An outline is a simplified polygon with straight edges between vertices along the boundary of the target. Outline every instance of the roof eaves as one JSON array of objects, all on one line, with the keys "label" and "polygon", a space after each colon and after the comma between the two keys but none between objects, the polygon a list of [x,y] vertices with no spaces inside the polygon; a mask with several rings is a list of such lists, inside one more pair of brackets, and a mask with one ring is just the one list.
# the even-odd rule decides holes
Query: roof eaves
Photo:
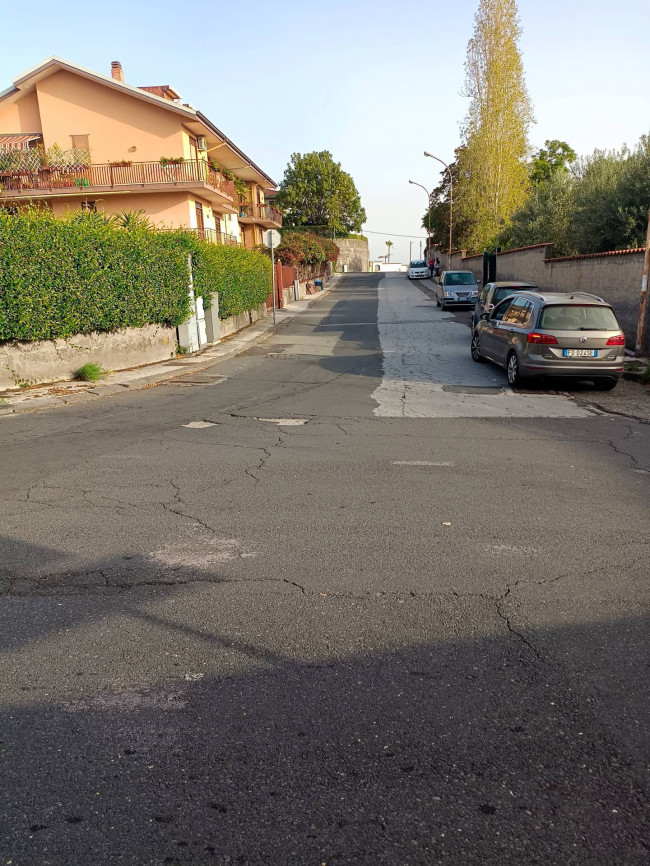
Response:
[{"label": "roof eaves", "polygon": [[198,111],[196,113],[197,118],[216,134],[221,140],[235,151],[252,169],[258,173],[276,189],[277,183],[258,166],[214,124],[201,112]]}]

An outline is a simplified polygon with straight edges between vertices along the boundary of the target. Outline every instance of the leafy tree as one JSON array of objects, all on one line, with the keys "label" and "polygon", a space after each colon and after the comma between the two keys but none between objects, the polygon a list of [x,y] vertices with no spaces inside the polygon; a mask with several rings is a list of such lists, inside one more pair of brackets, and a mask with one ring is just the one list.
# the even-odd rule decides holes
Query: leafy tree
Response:
[{"label": "leafy tree", "polygon": [[581,160],[578,166],[578,181],[576,185],[574,225],[573,233],[575,246],[581,253],[596,252],[644,246],[647,228],[647,216],[650,205],[650,136],[643,136],[633,150],[625,148],[618,152],[595,151],[591,157]]},{"label": "leafy tree", "polygon": [[487,246],[504,224],[508,223],[513,213],[524,204],[528,193],[529,179],[525,160],[528,152],[528,131],[534,117],[525,83],[521,57],[518,46],[521,30],[515,0],[481,0],[475,19],[474,33],[468,44],[465,93],[471,100],[464,128],[464,148],[459,160],[459,189],[456,198],[458,216],[468,222],[463,233],[455,232],[455,244],[476,252]]},{"label": "leafy tree", "polygon": [[556,171],[551,174],[546,182],[535,185],[524,206],[513,214],[511,221],[496,238],[496,245],[506,249],[548,242],[554,242],[554,255],[569,255],[576,252],[573,235],[574,198],[575,180],[568,172]]},{"label": "leafy tree", "polygon": [[[438,186],[432,191],[430,208],[431,216],[431,232],[434,242],[439,244],[446,249],[448,245],[449,231],[450,201],[450,183],[449,174],[445,168],[440,172],[441,180]],[[461,160],[464,149],[461,145],[455,152],[455,159],[449,166],[453,181],[455,202],[453,218],[453,234],[455,238],[464,238],[470,230],[470,222],[465,214],[458,209],[456,194],[460,184]],[[427,230],[429,226],[429,210],[423,215],[422,227]]]},{"label": "leafy tree", "polygon": [[534,154],[530,169],[530,178],[533,184],[539,184],[549,181],[556,172],[568,172],[568,166],[576,162],[577,155],[573,149],[565,142],[557,140],[545,140],[545,146]]},{"label": "leafy tree", "polygon": [[361,205],[359,194],[351,176],[342,169],[340,163],[335,163],[330,152],[322,151],[302,155],[294,152],[287,167],[275,201],[283,211],[283,223],[288,226],[327,226],[335,232],[344,233],[359,231],[366,218],[365,210]]}]

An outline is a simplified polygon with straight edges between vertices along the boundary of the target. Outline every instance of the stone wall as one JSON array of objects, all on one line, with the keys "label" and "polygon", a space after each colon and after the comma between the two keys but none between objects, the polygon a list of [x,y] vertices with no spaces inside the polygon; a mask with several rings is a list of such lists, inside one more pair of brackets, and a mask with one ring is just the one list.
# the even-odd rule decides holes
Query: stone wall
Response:
[{"label": "stone wall", "polygon": [[354,238],[336,238],[335,243],[339,247],[340,251],[336,269],[340,272],[344,270],[343,266],[347,266],[347,272],[367,272],[370,270],[369,263],[369,253],[367,240]]},{"label": "stone wall", "polygon": [[129,328],[107,333],[94,333],[49,341],[8,341],[0,344],[0,388],[19,387],[22,383],[32,384],[73,379],[80,367],[88,363],[94,363],[106,370],[120,370],[167,360],[175,355],[176,333],[174,328],[157,325],[150,325],[143,328]]}]

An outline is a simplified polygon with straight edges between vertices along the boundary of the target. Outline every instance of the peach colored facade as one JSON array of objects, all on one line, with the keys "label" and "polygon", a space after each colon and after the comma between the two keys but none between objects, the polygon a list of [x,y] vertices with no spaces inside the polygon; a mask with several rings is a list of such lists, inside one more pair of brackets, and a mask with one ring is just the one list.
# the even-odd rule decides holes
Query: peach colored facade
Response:
[{"label": "peach colored facade", "polygon": [[[43,202],[59,216],[69,210],[96,209],[110,214],[142,210],[153,223],[162,227],[194,229],[209,240],[253,246],[261,241],[263,229],[281,225],[280,213],[264,204],[263,190],[276,184],[199,111],[182,104],[169,86],[144,89],[124,83],[120,65],[115,62],[112,76],[103,76],[54,57],[14,81],[14,86],[0,95],[0,155],[9,148],[39,148],[44,154],[38,167],[31,165],[30,170],[0,169],[0,206],[11,207],[22,201]],[[47,165],[53,147],[72,155],[64,165]],[[246,182],[247,201],[240,201],[228,172]],[[32,137],[30,142],[15,142],[20,135]]]}]

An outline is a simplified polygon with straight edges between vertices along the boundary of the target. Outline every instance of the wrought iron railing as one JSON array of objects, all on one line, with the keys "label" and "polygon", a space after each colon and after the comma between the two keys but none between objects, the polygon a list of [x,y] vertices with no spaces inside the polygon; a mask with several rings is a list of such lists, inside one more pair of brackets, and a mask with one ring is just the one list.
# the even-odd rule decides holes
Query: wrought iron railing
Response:
[{"label": "wrought iron railing", "polygon": [[220,230],[211,228],[195,229],[188,229],[200,239],[212,243],[231,246],[238,246],[239,242],[236,236],[222,232]]},{"label": "wrought iron railing", "polygon": [[282,225],[282,213],[272,206],[268,205],[255,205],[249,204],[239,206],[239,213],[241,217],[267,222],[272,222],[279,226]]},{"label": "wrought iron railing", "polygon": [[156,184],[203,183],[215,189],[227,198],[234,199],[234,183],[202,161],[190,160],[184,162],[163,164],[156,162],[93,164],[62,167],[41,167],[36,170],[0,171],[0,184],[3,190],[28,192],[32,190],[72,189],[130,187],[144,186]]}]

